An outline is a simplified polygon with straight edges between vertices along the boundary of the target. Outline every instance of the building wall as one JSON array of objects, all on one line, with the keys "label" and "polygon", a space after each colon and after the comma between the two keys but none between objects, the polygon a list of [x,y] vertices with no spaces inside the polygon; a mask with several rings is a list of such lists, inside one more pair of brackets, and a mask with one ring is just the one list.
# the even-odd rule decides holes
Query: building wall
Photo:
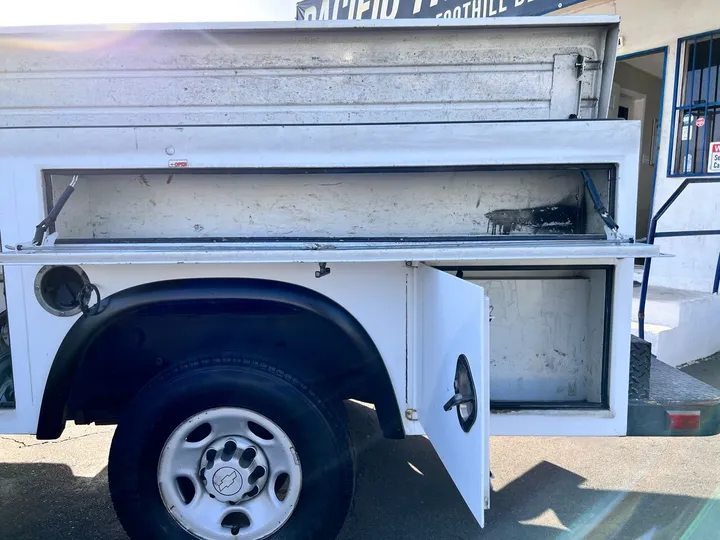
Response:
[{"label": "building wall", "polygon": [[[682,178],[667,178],[676,70],[677,39],[697,34],[720,29],[720,6],[717,0],[622,0],[590,1],[556,13],[563,14],[615,14],[621,17],[621,35],[623,46],[619,51],[620,56],[668,46],[667,71],[664,89],[663,114],[656,189],[653,208],[657,210],[682,182]],[[675,258],[659,258],[654,263],[650,284],[710,292],[720,249],[720,236],[707,236],[666,239],[659,239],[657,243],[663,253],[673,254]],[[720,226],[720,184],[691,185],[663,218],[657,230],[696,230],[716,228]]]}]

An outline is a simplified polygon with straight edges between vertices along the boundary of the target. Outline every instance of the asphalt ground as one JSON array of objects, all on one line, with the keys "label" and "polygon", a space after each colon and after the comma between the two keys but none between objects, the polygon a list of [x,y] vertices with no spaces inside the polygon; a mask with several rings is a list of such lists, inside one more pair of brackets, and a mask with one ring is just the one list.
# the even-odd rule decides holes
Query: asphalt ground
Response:
[{"label": "asphalt ground", "polygon": [[[532,539],[709,540],[720,538],[720,438],[492,438],[491,445],[493,492],[485,530],[480,530],[429,443],[424,437],[391,442],[382,438],[373,410],[357,404],[347,405],[359,460],[356,500],[340,540],[406,540]],[[112,511],[107,483],[106,465],[113,427],[69,426],[61,440],[42,443],[31,437],[0,436],[0,540],[127,540]],[[708,364],[687,369],[711,382],[720,381],[720,358]]]}]

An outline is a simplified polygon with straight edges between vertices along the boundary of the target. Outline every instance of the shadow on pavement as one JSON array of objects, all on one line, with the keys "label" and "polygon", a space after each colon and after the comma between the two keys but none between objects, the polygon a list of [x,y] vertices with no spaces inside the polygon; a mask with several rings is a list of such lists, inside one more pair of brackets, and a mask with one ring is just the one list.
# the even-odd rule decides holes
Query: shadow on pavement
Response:
[{"label": "shadow on pavement", "polygon": [[[720,529],[720,501],[688,497],[635,492],[618,492],[583,489],[584,478],[548,462],[542,462],[492,495],[487,527],[484,531],[478,529],[470,513],[428,441],[422,437],[390,442],[382,438],[374,412],[357,404],[349,404],[348,411],[359,458],[356,502],[342,535],[341,540],[468,540],[484,538],[527,539],[575,538],[628,540],[671,539],[715,539]],[[61,464],[0,464],[0,538],[18,540],[63,539],[82,540],[120,540],[125,538],[112,510],[105,471],[93,478],[75,477],[69,467]],[[530,522],[550,510],[560,519],[556,528]]]},{"label": "shadow on pavement", "polygon": [[[541,462],[523,475],[491,495],[491,509],[486,516],[486,528],[481,532],[427,439],[415,437],[398,442],[382,439],[373,411],[352,403],[348,407],[359,457],[356,506],[348,521],[342,540],[418,540],[422,539],[469,540],[482,538],[543,540],[555,538],[633,540],[666,539],[703,540],[720,537],[720,500],[637,492],[619,492],[583,489],[584,477],[548,462]],[[570,531],[528,523],[551,510],[556,514],[560,524]]]},{"label": "shadow on pavement", "polygon": [[76,477],[69,466],[63,464],[41,463],[2,464],[0,466],[0,538],[11,540],[74,540],[97,539],[118,540],[126,538],[114,514],[107,486],[106,469],[93,478]]}]

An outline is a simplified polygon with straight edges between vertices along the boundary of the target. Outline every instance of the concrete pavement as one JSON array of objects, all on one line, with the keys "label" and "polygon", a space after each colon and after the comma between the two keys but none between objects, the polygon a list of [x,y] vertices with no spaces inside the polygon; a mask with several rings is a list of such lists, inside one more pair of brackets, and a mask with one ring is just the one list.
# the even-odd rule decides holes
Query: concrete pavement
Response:
[{"label": "concrete pavement", "polygon": [[[514,539],[549,539],[553,538],[707,540],[720,537],[720,438],[666,439],[593,438],[583,439],[551,438],[496,438],[492,440],[493,493],[485,531],[480,531],[432,448],[424,437],[391,442],[381,437],[373,411],[352,403],[348,409],[359,458],[356,503],[340,540],[471,540],[483,538]],[[111,507],[107,486],[106,461],[113,428],[71,426],[60,441],[39,442],[30,437],[0,437],[0,539],[25,540],[126,540]]]}]

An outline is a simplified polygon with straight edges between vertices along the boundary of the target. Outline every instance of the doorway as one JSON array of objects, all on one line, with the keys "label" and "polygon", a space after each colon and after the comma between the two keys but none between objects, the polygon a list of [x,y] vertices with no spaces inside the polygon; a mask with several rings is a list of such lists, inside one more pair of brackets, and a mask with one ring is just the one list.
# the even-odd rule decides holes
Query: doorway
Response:
[{"label": "doorway", "polygon": [[643,239],[647,237],[649,223],[652,215],[653,199],[660,140],[659,134],[662,121],[662,103],[665,73],[666,49],[640,53],[618,58],[611,101],[610,117],[641,121],[642,137],[639,173],[636,225],[636,239]]}]

